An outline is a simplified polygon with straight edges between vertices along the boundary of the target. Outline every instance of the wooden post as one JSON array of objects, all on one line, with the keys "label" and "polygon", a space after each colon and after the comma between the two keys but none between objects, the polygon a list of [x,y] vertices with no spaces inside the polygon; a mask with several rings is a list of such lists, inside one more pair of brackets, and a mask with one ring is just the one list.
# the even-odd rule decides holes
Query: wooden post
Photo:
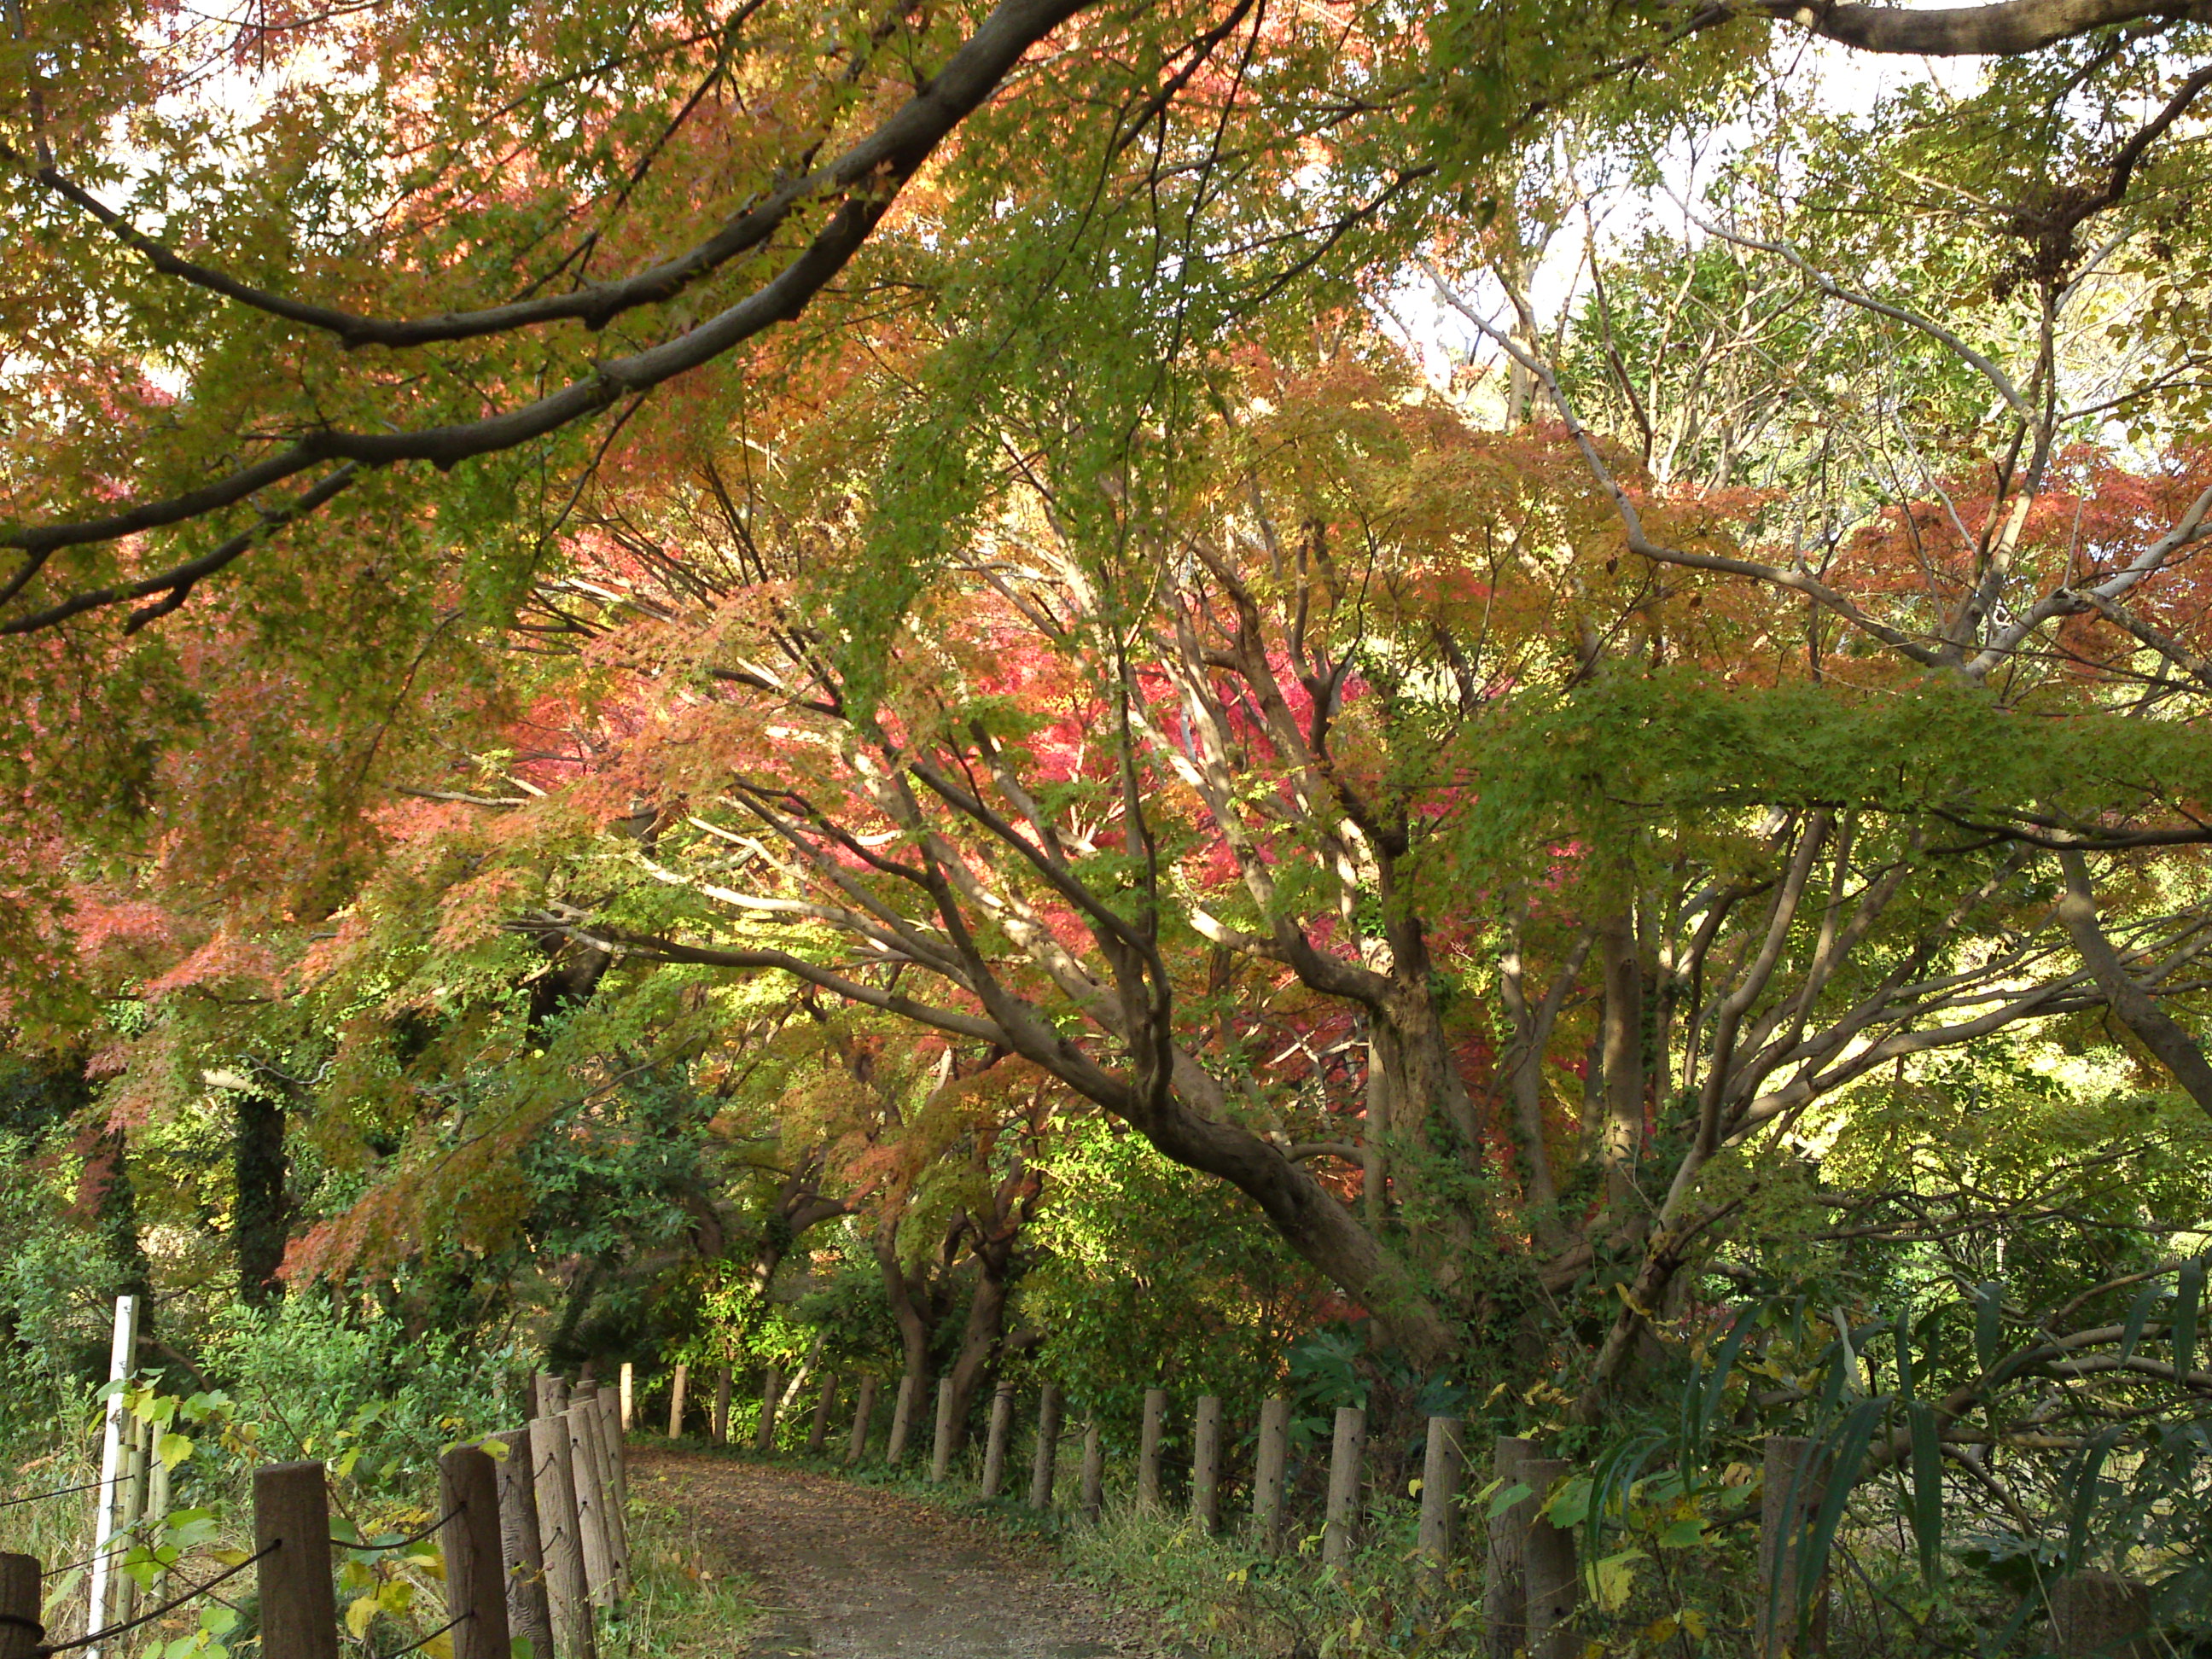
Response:
[{"label": "wooden post", "polygon": [[595,1605],[611,1605],[617,1595],[611,1534],[606,1515],[608,1501],[596,1446],[601,1419],[594,1404],[588,1398],[572,1405],[562,1418],[568,1439],[579,1534],[589,1598]]},{"label": "wooden post", "polygon": [[733,1368],[726,1365],[718,1368],[715,1392],[709,1426],[710,1437],[714,1444],[725,1445],[728,1444],[728,1425],[733,1384]]},{"label": "wooden post", "polygon": [[528,1430],[541,1542],[556,1652],[561,1659],[595,1659],[590,1584],[586,1573],[569,1425],[565,1413],[534,1419]]},{"label": "wooden post", "polygon": [[[140,1531],[147,1515],[149,1474],[154,1424],[134,1416],[127,1425],[122,1490],[117,1516],[116,1535],[119,1547],[146,1542]],[[137,1613],[137,1580],[118,1570],[112,1577],[108,1623],[128,1623]]]},{"label": "wooden post", "polygon": [[938,1388],[930,1479],[933,1484],[942,1484],[949,1475],[954,1435],[954,1395],[952,1380],[949,1376],[939,1380]]},{"label": "wooden post", "polygon": [[857,1391],[845,1462],[848,1467],[858,1464],[865,1455],[878,1389],[878,1380],[872,1372],[861,1376]]},{"label": "wooden post", "polygon": [[1148,1389],[1144,1397],[1139,1443],[1137,1493],[1139,1504],[1157,1510],[1161,1504],[1161,1465],[1166,1395],[1163,1388]]},{"label": "wooden post", "polygon": [[1062,1398],[1059,1386],[1048,1382],[1043,1385],[1041,1392],[1029,1500],[1031,1509],[1048,1511],[1051,1506],[1058,1461],[1058,1446],[1061,1429]]},{"label": "wooden post", "polygon": [[1573,1471],[1567,1461],[1528,1457],[1520,1462],[1521,1480],[1532,1488],[1528,1526],[1521,1540],[1526,1601],[1526,1649],[1529,1659],[1577,1659],[1582,1646],[1574,1627],[1578,1583],[1575,1545],[1571,1531],[1556,1526],[1535,1513],[1553,1487]]},{"label": "wooden post", "polygon": [[1462,1421],[1455,1417],[1431,1416],[1428,1420],[1417,1547],[1439,1567],[1454,1553],[1458,1502],[1465,1460],[1461,1443]]},{"label": "wooden post", "polygon": [[[1488,1659],[1510,1659],[1527,1645],[1526,1580],[1523,1541],[1539,1499],[1531,1494],[1496,1512],[1487,1523],[1485,1602]],[[1523,1466],[1537,1451],[1533,1441],[1502,1436],[1495,1443],[1493,1473],[1503,1491],[1524,1484]]]},{"label": "wooden post", "polygon": [[1099,1520],[1103,1508],[1103,1458],[1102,1426],[1094,1415],[1085,1427],[1079,1504],[1086,1520],[1095,1524]]},{"label": "wooden post", "polygon": [[902,1376],[894,1410],[885,1454],[885,1463],[896,1468],[902,1463],[914,1425],[919,1414],[923,1385],[923,1377],[918,1373],[908,1372]]},{"label": "wooden post", "polygon": [[506,1457],[495,1460],[497,1508],[509,1630],[513,1637],[529,1640],[532,1659],[552,1659],[554,1638],[542,1533],[538,1524],[534,1460],[528,1428],[509,1430],[489,1437],[506,1448]]},{"label": "wooden post", "polygon": [[1270,1556],[1280,1551],[1291,1403],[1287,1397],[1274,1396],[1262,1401],[1254,1475],[1252,1522],[1255,1544]]},{"label": "wooden post", "polygon": [[262,1466],[253,1474],[254,1533],[261,1651],[266,1659],[338,1659],[338,1626],[331,1567],[327,1492],[324,1464],[316,1461]]},{"label": "wooden post", "polygon": [[781,1367],[771,1365],[767,1369],[763,1388],[762,1407],[754,1443],[754,1449],[757,1453],[769,1454],[775,1450],[776,1422],[783,1394],[784,1378]]},{"label": "wooden post", "polygon": [[40,1589],[41,1571],[37,1557],[24,1554],[0,1553],[0,1659],[33,1659],[44,1638]]},{"label": "wooden post", "polygon": [[[168,1465],[156,1456],[150,1460],[148,1496],[144,1512],[148,1517],[156,1519],[167,1516],[171,1505],[171,1472]],[[158,1567],[149,1582],[147,1592],[151,1605],[159,1605],[169,1598],[168,1568]]]},{"label": "wooden post", "polygon": [[1365,1427],[1364,1409],[1345,1406],[1336,1410],[1324,1529],[1322,1565],[1342,1567],[1350,1561],[1356,1540],[1363,1482]]},{"label": "wooden post", "polygon": [[511,1659],[495,1463],[489,1455],[476,1446],[461,1446],[447,1452],[439,1459],[441,1504],[446,1514],[441,1530],[448,1612],[453,1620],[453,1659]]},{"label": "wooden post", "polygon": [[552,1416],[565,1408],[565,1383],[553,1373],[541,1370],[535,1374],[533,1380],[532,1419]]},{"label": "wooden post", "polygon": [[635,1423],[634,1392],[635,1376],[633,1362],[625,1361],[621,1364],[619,1376],[619,1432],[625,1436],[632,1431]]},{"label": "wooden post", "polygon": [[1000,1382],[994,1393],[980,1495],[986,1499],[997,1498],[1002,1482],[1014,1404],[1014,1386],[1011,1381]]},{"label": "wooden post", "polygon": [[2148,1585],[2107,1572],[2083,1571],[2050,1583],[2048,1596],[2055,1649],[2061,1659],[2150,1659],[2156,1648],[2149,1635],[2151,1619],[2150,1593]]},{"label": "wooden post", "polygon": [[[1778,1659],[1785,1650],[1796,1653],[1803,1592],[1800,1578],[1801,1559],[1812,1520],[1826,1495],[1826,1470],[1819,1461],[1819,1442],[1806,1437],[1769,1435],[1765,1441],[1758,1581],[1759,1601],[1753,1623],[1761,1638],[1757,1651],[1771,1659]],[[1809,1653],[1825,1651],[1827,1589],[1826,1577],[1813,1588]]]},{"label": "wooden post", "polygon": [[839,1380],[836,1372],[823,1374],[814,1408],[805,1449],[808,1455],[818,1457],[824,1455],[835,1399]]},{"label": "wooden post", "polygon": [[[688,1384],[689,1362],[678,1361],[674,1367],[668,1425],[668,1438],[674,1439],[679,1437],[682,1432]],[[624,1425],[627,1430],[629,1414],[624,1411]]]},{"label": "wooden post", "polygon": [[[121,1386],[112,1386],[104,1403],[101,1468],[95,1494],[93,1551],[85,1633],[88,1637],[108,1625],[114,1551],[112,1540],[118,1527],[125,1468],[125,1409]],[[115,1299],[108,1379],[111,1385],[125,1383],[135,1368],[138,1311],[137,1297],[125,1294]],[[96,1644],[84,1649],[86,1659],[100,1659],[100,1649]]]},{"label": "wooden post", "polygon": [[1222,1403],[1218,1395],[1202,1395],[1197,1400],[1194,1431],[1190,1509],[1191,1516],[1202,1533],[1209,1536],[1218,1531],[1223,1418]]},{"label": "wooden post", "polygon": [[596,1400],[599,1409],[597,1449],[601,1461],[602,1478],[614,1584],[617,1599],[627,1597],[633,1585],[629,1564],[626,1507],[627,1481],[626,1443],[619,1425],[617,1403],[612,1391],[602,1389]]}]

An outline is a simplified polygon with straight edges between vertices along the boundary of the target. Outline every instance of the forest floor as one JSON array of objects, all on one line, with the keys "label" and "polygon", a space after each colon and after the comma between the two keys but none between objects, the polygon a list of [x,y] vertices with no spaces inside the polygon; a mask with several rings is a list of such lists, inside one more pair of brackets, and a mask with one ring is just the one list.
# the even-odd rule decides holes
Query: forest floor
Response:
[{"label": "forest floor", "polygon": [[804,1655],[831,1659],[1116,1659],[1166,1652],[1140,1616],[1112,1609],[1092,1591],[1068,1577],[1047,1547],[1010,1537],[984,1520],[960,1517],[898,1494],[818,1474],[711,1455],[648,1448],[632,1443],[632,1481],[640,1497],[676,1505],[721,1559],[720,1567],[754,1579],[765,1617],[745,1651],[750,1659]]}]

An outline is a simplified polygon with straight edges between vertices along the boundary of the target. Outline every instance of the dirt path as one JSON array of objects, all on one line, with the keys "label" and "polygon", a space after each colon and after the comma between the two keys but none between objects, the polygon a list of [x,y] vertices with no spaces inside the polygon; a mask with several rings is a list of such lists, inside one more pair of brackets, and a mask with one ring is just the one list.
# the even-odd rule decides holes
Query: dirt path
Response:
[{"label": "dirt path", "polygon": [[1044,1550],[1011,1540],[983,1522],[965,1521],[893,1494],[812,1474],[724,1458],[634,1447],[633,1480],[642,1495],[675,1503],[698,1522],[733,1567],[755,1576],[770,1613],[767,1629],[746,1651],[752,1656],[809,1655],[841,1659],[1115,1659],[1158,1651],[1133,1618],[1110,1612],[1089,1590],[1065,1578]]}]

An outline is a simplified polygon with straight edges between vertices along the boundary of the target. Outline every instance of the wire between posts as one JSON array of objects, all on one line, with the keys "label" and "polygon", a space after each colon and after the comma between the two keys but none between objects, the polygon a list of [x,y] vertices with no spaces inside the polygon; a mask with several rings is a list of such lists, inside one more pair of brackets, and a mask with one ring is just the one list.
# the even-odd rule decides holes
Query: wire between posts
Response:
[{"label": "wire between posts", "polygon": [[403,1656],[414,1653],[426,1647],[439,1637],[451,1631],[473,1614],[464,1613],[410,1645],[383,1656],[383,1659],[403,1659]]},{"label": "wire between posts", "polygon": [[129,1553],[132,1546],[126,1546],[75,1562],[44,1570],[40,1575],[41,1579],[50,1579],[103,1560],[110,1560]]},{"label": "wire between posts", "polygon": [[427,1540],[447,1523],[462,1513],[462,1507],[456,1506],[420,1532],[403,1539],[374,1544],[362,1543],[333,1537],[329,1541],[334,1546],[360,1552],[378,1552],[402,1547]]},{"label": "wire between posts", "polygon": [[102,1480],[95,1480],[91,1481],[22,1496],[0,1499],[0,1510],[58,1497],[94,1490],[107,1484]]},{"label": "wire between posts", "polygon": [[273,1552],[282,1544],[277,1538],[204,1583],[142,1615],[67,1642],[41,1645],[35,1650],[35,1659],[100,1643],[153,1621],[208,1594],[216,1585],[238,1574]]}]

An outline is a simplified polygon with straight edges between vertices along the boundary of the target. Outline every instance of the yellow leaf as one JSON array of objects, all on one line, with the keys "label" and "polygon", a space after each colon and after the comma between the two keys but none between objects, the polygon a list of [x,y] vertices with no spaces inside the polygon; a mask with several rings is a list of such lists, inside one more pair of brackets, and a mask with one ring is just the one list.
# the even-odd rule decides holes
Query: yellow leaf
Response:
[{"label": "yellow leaf", "polygon": [[348,1606],[345,1615],[345,1623],[350,1635],[357,1641],[364,1638],[375,1618],[382,1610],[378,1595],[369,1593],[356,1598]]},{"label": "yellow leaf", "polygon": [[211,1549],[208,1553],[214,1560],[225,1566],[235,1566],[242,1565],[250,1559],[248,1552],[228,1547]]}]

